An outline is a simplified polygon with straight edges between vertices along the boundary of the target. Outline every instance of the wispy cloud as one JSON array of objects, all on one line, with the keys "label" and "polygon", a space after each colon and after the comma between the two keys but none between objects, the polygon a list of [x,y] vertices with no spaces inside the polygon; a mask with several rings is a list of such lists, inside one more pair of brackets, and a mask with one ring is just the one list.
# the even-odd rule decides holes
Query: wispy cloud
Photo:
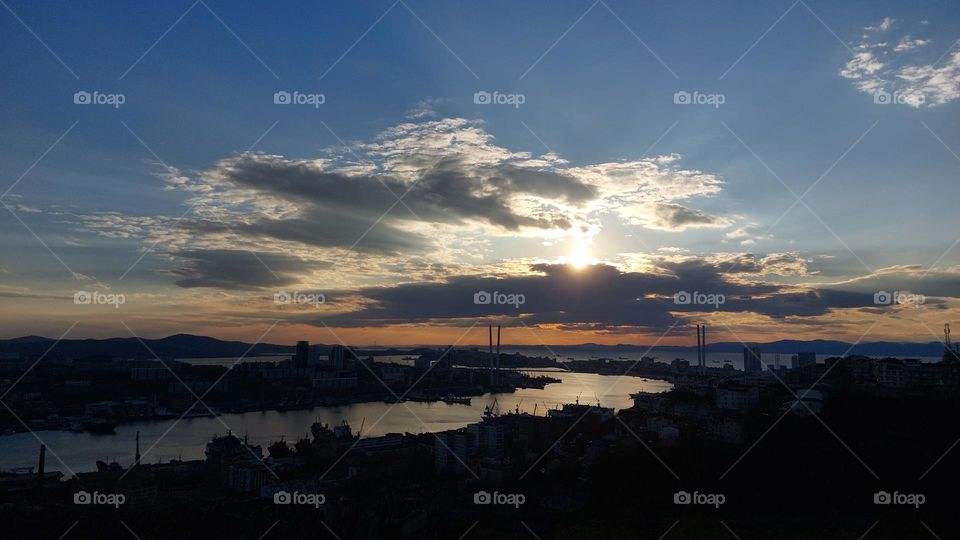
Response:
[{"label": "wispy cloud", "polygon": [[877,103],[900,103],[916,108],[923,106],[934,107],[949,103],[960,98],[960,51],[945,54],[943,58],[925,62],[918,57],[919,50],[930,44],[932,40],[915,38],[905,34],[893,46],[881,36],[894,26],[894,20],[886,17],[880,24],[866,27],[860,43],[855,47],[855,55],[839,72],[841,76],[852,81],[856,88],[862,92],[872,94]]}]

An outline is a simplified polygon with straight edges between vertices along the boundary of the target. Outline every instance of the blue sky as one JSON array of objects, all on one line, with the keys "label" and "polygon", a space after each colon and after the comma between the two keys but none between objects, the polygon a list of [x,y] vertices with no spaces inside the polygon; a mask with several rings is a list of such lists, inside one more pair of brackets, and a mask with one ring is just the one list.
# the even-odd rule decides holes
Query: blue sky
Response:
[{"label": "blue sky", "polygon": [[[949,2],[485,2],[323,3],[308,8],[292,3],[232,3],[212,1],[114,7],[90,2],[8,2],[0,17],[4,76],[0,155],[4,190],[30,169],[2,200],[13,210],[0,217],[3,271],[9,335],[52,334],[82,314],[88,335],[122,335],[118,317],[139,317],[146,335],[188,330],[253,340],[272,320],[282,320],[280,336],[324,329],[328,315],[350,338],[375,335],[398,339],[410,318],[451,342],[473,316],[525,316],[444,309],[417,317],[415,306],[389,320],[368,316],[360,307],[385,300],[365,287],[450,286],[459,278],[541,275],[531,264],[610,265],[624,274],[664,272],[694,262],[722,269],[738,257],[790,256],[790,266],[722,276],[724,283],[763,285],[783,294],[838,289],[866,294],[887,286],[926,293],[933,301],[922,324],[936,329],[955,301],[940,288],[954,279],[959,159],[960,6]],[[460,132],[488,138],[469,148],[433,148],[435,160],[455,156],[464,164],[484,154],[483,167],[517,163],[522,171],[545,171],[598,188],[603,196],[557,204],[543,188],[506,190],[491,176],[469,189],[507,199],[512,217],[545,219],[554,225],[503,226],[483,210],[465,220],[444,217],[410,220],[418,212],[399,203],[381,223],[372,220],[388,208],[347,208],[359,234],[373,225],[372,242],[393,223],[399,233],[431,236],[431,247],[416,253],[384,249],[357,259],[353,241],[309,243],[284,231],[301,224],[309,237],[334,236],[327,220],[290,221],[306,211],[270,181],[309,167],[316,176],[371,166],[418,199],[426,169],[407,174],[388,159],[422,152],[413,139],[431,134],[458,137]],[[660,335],[669,322],[713,317],[753,338],[789,331],[810,335],[832,320],[872,321],[877,306],[824,302],[810,313],[743,308],[735,313],[686,313],[570,326],[531,305],[527,315],[554,341],[647,339]],[[320,312],[252,308],[282,287],[324,291],[333,300]],[[612,195],[612,164],[634,163],[626,185],[653,174],[664,180],[639,196]],[[108,290],[130,298],[123,308],[80,311],[71,300],[76,290]],[[249,273],[284,274],[273,284],[240,276],[244,269],[213,267],[212,255],[233,249],[248,253]],[[924,326],[910,328],[894,314],[882,323],[884,337],[931,339]],[[320,107],[273,104],[277,91],[324,94]],[[77,91],[124,95],[121,106],[74,104]],[[524,96],[521,106],[475,104],[477,91]],[[723,105],[675,104],[675,93],[722,96]],[[877,91],[922,96],[923,103],[876,104]],[[445,215],[451,208],[426,208],[451,185],[441,178],[422,199],[423,209]],[[187,209],[199,202],[220,218],[203,220]],[[247,184],[232,175],[254,170],[268,178]],[[274,219],[268,233],[250,223],[260,213]],[[382,134],[404,123],[419,127],[392,138]],[[232,225],[229,233],[202,227],[222,220]],[[226,163],[255,145],[253,159]],[[269,194],[291,206],[264,208]],[[843,338],[860,336],[854,326],[837,330]],[[268,258],[275,260],[290,271],[275,272]],[[565,227],[554,218],[577,214]],[[181,316],[201,311],[203,322]],[[803,202],[788,210],[813,183]]]}]

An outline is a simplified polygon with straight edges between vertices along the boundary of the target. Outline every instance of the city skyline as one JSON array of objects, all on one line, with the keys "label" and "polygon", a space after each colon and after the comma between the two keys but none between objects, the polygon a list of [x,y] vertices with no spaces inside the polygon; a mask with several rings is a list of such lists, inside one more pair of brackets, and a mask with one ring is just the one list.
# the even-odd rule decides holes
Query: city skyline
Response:
[{"label": "city skyline", "polygon": [[709,324],[713,340],[755,342],[787,338],[922,342],[940,339],[943,323],[957,320],[960,265],[955,224],[959,141],[960,61],[955,8],[932,2],[906,6],[890,2],[839,6],[803,3],[754,6],[747,17],[707,3],[691,3],[687,9],[598,2],[546,10],[513,6],[506,20],[488,6],[457,8],[385,2],[343,7],[334,25],[317,13],[262,6],[240,13],[211,2],[121,10],[63,4],[56,11],[12,3],[2,19],[5,62],[19,73],[8,85],[2,132],[4,253],[0,260],[3,338],[32,335],[103,338],[187,333],[248,341],[401,345],[482,343],[486,323],[510,325],[517,344],[691,344],[694,324]]},{"label": "city skyline", "polygon": [[775,0],[750,2],[586,0],[290,2],[187,0],[154,3],[0,0],[0,414],[0,521],[5,538],[497,539],[774,538],[938,539],[956,537],[955,486],[960,467],[960,345],[950,334],[960,323],[960,1]]}]

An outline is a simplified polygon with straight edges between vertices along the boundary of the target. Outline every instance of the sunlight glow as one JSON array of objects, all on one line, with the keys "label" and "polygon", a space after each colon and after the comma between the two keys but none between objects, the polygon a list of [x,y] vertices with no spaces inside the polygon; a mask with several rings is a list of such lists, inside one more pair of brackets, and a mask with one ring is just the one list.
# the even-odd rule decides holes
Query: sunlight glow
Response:
[{"label": "sunlight glow", "polygon": [[594,264],[598,261],[591,256],[588,250],[582,243],[578,243],[570,253],[566,256],[561,258],[562,261],[577,269],[581,269],[588,265]]}]

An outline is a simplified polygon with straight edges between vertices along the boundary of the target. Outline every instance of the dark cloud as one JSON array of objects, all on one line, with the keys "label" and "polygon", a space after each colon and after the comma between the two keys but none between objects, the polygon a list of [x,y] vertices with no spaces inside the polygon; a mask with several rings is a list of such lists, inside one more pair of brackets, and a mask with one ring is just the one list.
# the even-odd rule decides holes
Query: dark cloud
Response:
[{"label": "dark cloud", "polygon": [[[476,220],[509,230],[527,227],[546,229],[569,229],[572,225],[568,218],[555,212],[521,214],[509,205],[513,196],[529,195],[578,204],[597,196],[595,188],[569,175],[548,171],[523,168],[508,164],[480,167],[469,164],[463,156],[451,156],[433,161],[412,180],[389,175],[355,174],[326,170],[323,162],[288,159],[260,154],[244,154],[220,162],[207,176],[220,188],[244,188],[293,203],[299,208],[296,218],[261,219],[237,224],[235,229],[255,235],[302,242],[309,245],[349,247],[390,208],[395,207],[356,247],[361,250],[389,253],[427,247],[428,241],[424,238],[401,230],[396,224],[401,220],[422,220],[436,223],[461,224],[468,220]],[[397,206],[397,197],[403,197],[403,206]]]},{"label": "dark cloud", "polygon": [[[809,289],[792,289],[773,284],[736,281],[725,278],[720,264],[701,260],[691,260],[673,264],[670,269],[675,275],[661,273],[624,272],[611,266],[599,265],[578,269],[566,265],[548,264],[534,265],[532,274],[494,278],[482,276],[458,276],[441,283],[422,283],[363,289],[353,293],[371,300],[370,304],[358,311],[324,318],[324,323],[348,326],[371,326],[422,322],[463,324],[463,320],[491,316],[522,316],[525,324],[589,325],[606,328],[632,327],[656,331],[665,329],[679,319],[673,314],[718,311],[742,313],[753,312],[776,318],[823,315],[833,308],[854,308],[874,305],[872,295],[855,292]],[[726,302],[717,308],[712,306],[675,304],[672,295],[680,291],[725,295]],[[480,291],[525,295],[525,302],[519,306],[474,303],[474,294]]]},{"label": "dark cloud", "polygon": [[569,203],[580,204],[595,198],[598,193],[595,187],[585,183],[571,175],[553,171],[514,166],[508,164],[491,170],[489,174],[491,183],[506,192],[522,192],[554,199],[561,199]]},{"label": "dark cloud", "polygon": [[228,226],[223,222],[204,220],[183,220],[177,227],[193,234],[221,234],[231,238],[235,235],[267,245],[270,239],[298,242],[315,247],[353,247],[358,251],[390,255],[402,253],[407,254],[424,251],[432,242],[423,235],[401,230],[383,221],[378,222],[376,217],[365,218],[340,210],[332,209],[306,213],[300,217],[284,219],[257,217],[249,221],[234,222]]},{"label": "dark cloud", "polygon": [[202,287],[236,290],[252,290],[273,287],[280,287],[297,283],[301,274],[309,269],[323,267],[324,263],[309,263],[297,257],[235,250],[188,250],[173,254],[180,262],[180,266],[170,272],[180,278],[175,282],[178,286],[187,288]]},{"label": "dark cloud", "polygon": [[679,204],[671,203],[658,203],[651,206],[652,214],[648,219],[647,227],[674,231],[682,231],[689,228],[704,227],[726,227],[732,223],[727,219],[711,215],[699,210],[691,209]]}]

